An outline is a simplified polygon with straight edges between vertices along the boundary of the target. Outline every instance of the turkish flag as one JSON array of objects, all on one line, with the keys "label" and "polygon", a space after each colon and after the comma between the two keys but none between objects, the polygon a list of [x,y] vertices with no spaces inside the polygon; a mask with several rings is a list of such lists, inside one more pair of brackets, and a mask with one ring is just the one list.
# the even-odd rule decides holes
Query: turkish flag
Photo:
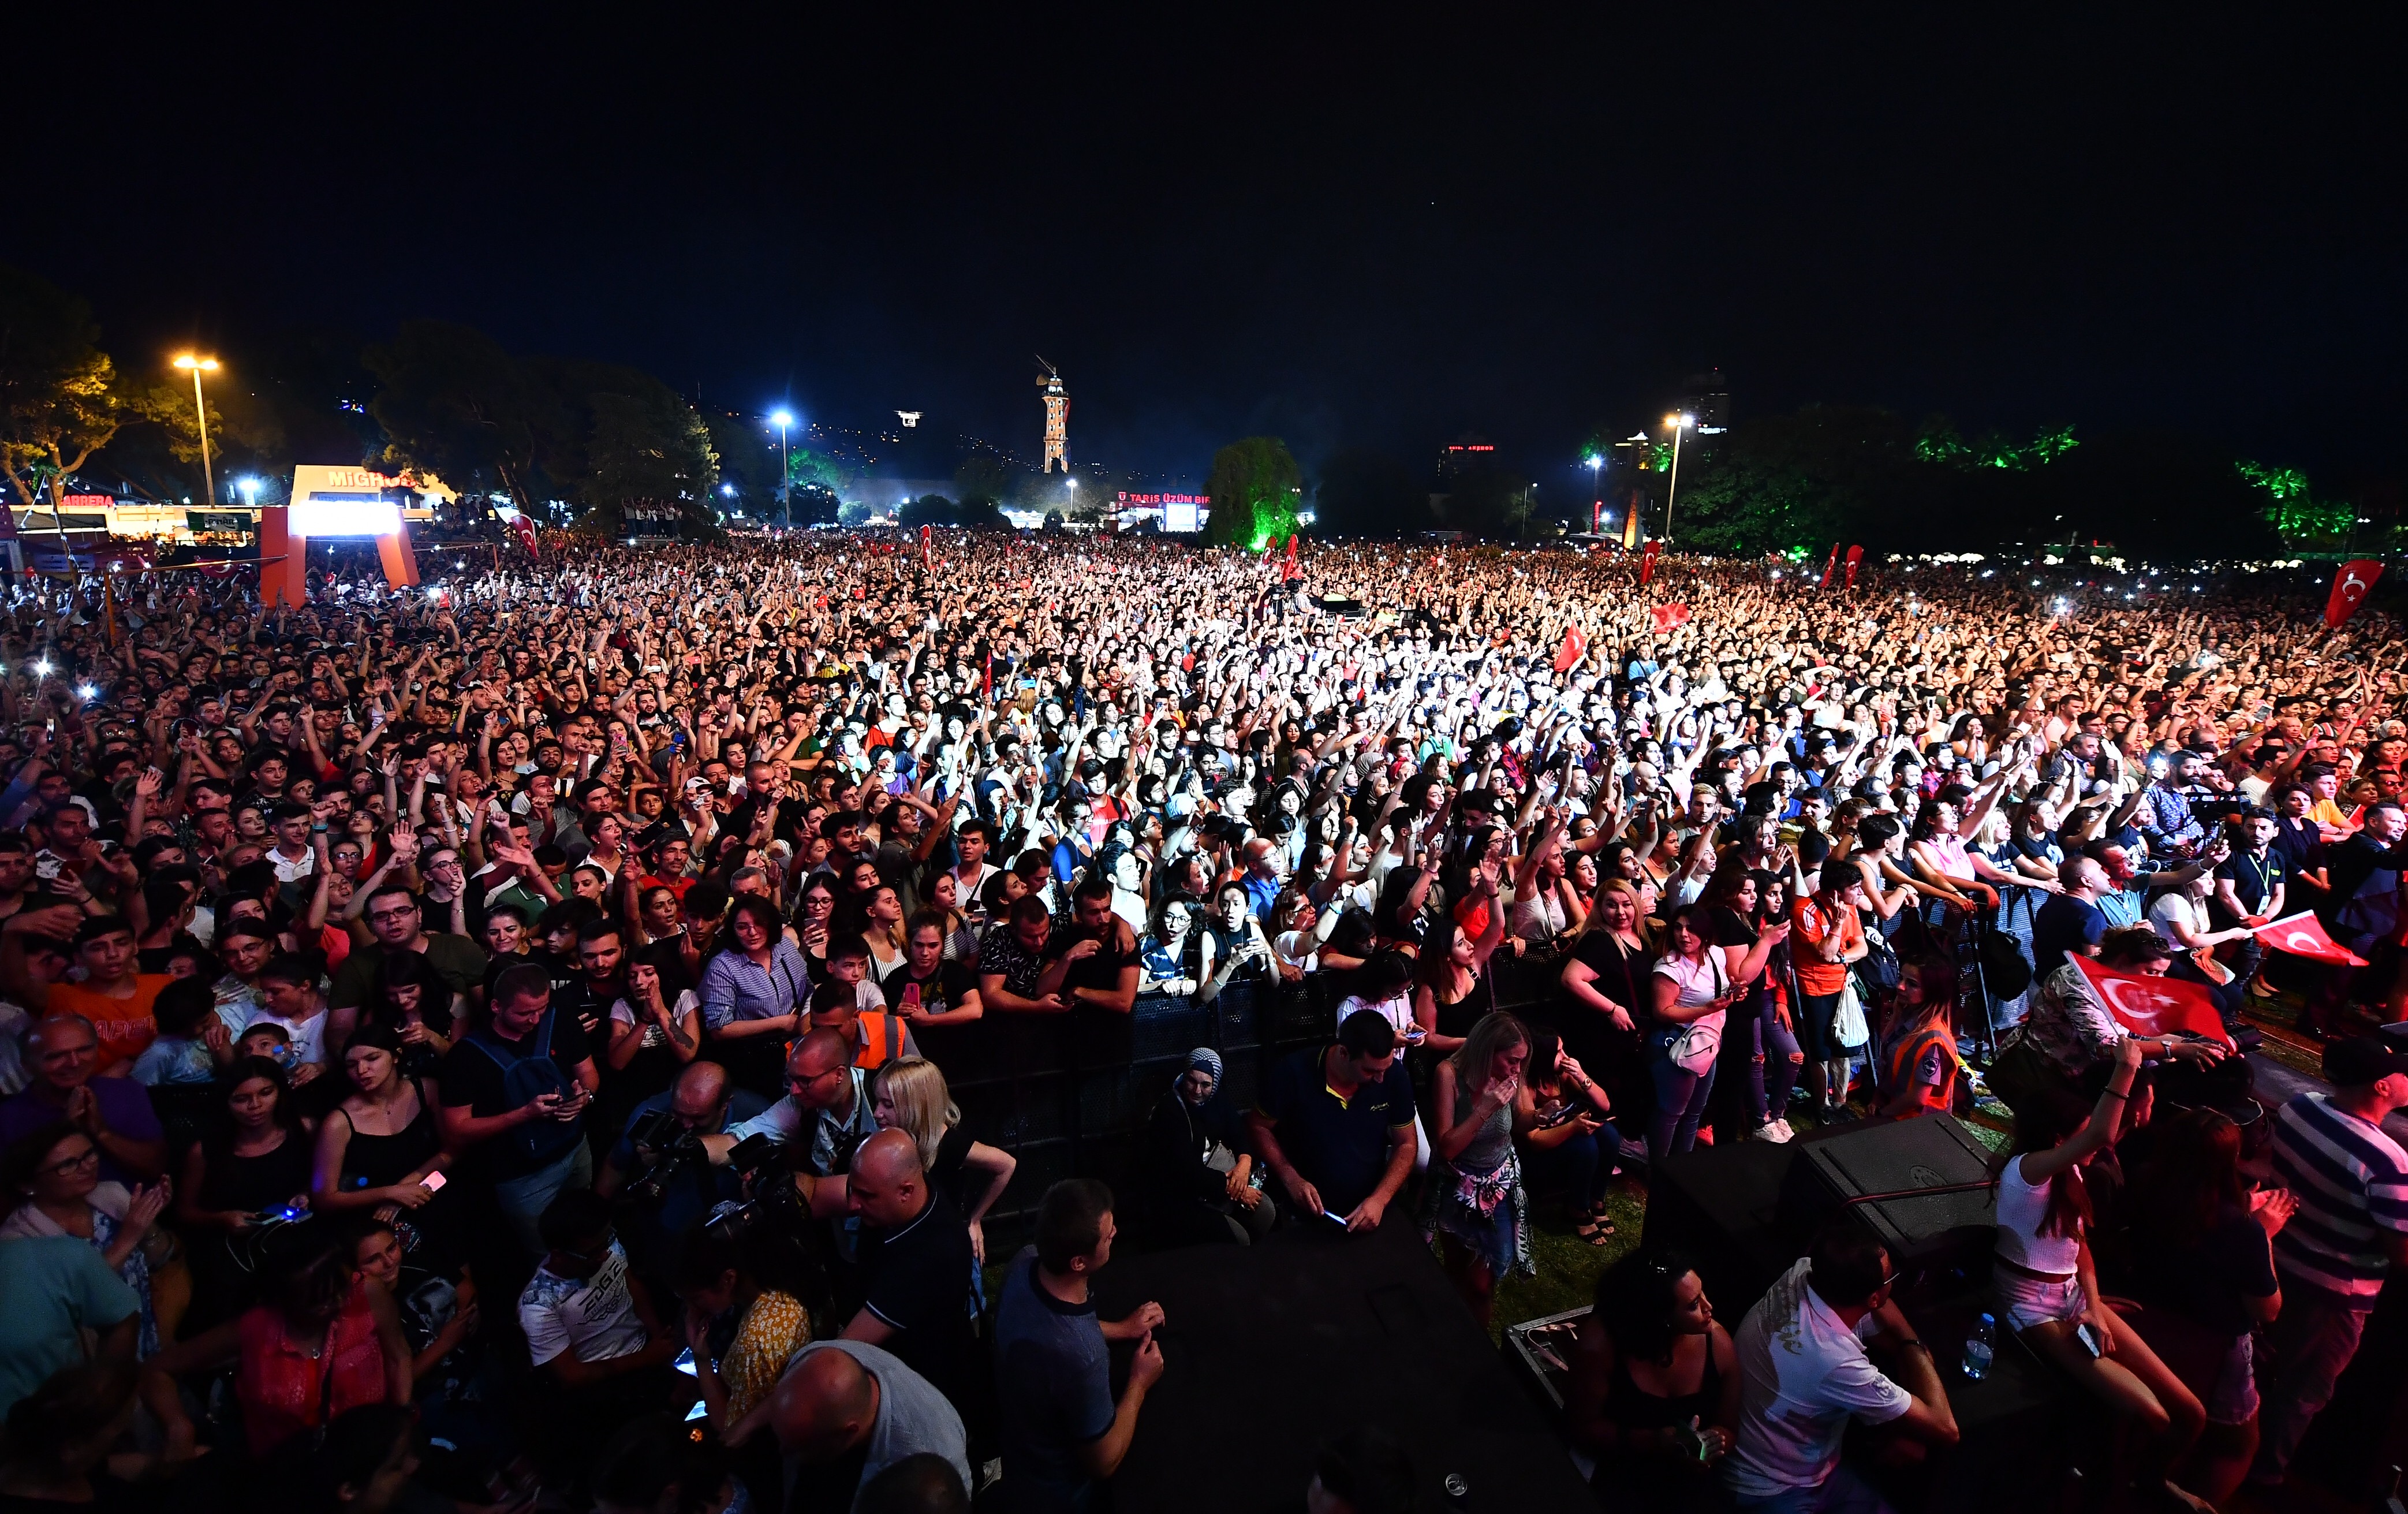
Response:
[{"label": "turkish flag", "polygon": [[1642,553],[1638,585],[1644,587],[1652,577],[1662,548],[1661,540],[1651,540],[1646,544]]},{"label": "turkish flag", "polygon": [[1567,672],[1585,656],[1586,643],[1578,626],[1567,627],[1562,642],[1554,663],[1555,672],[1559,675]]},{"label": "turkish flag", "polygon": [[2342,965],[2364,967],[2368,962],[2333,941],[2314,913],[2301,913],[2255,928],[2253,933],[2263,945],[2274,950]]},{"label": "turkish flag", "polygon": [[1828,559],[1826,568],[1818,584],[1818,588],[1828,588],[1836,567],[1841,548],[1839,543],[1835,542]]},{"label": "turkish flag", "polygon": [[2337,570],[2323,622],[2328,629],[2337,628],[2357,612],[2382,573],[2384,566],[2378,559],[2357,559],[2344,564]]},{"label": "turkish flag", "polygon": [[1662,634],[1676,627],[1686,624],[1690,618],[1690,608],[1684,603],[1670,603],[1653,607],[1650,611],[1651,626],[1654,633]]},{"label": "turkish flag", "polygon": [[924,567],[932,567],[932,526],[924,524],[920,528],[920,541]]},{"label": "turkish flag", "polygon": [[2206,986],[2177,979],[2115,972],[2083,955],[2069,953],[2069,959],[2076,964],[2118,1023],[2134,1035],[2155,1037],[2175,1031],[2189,1031],[2230,1047],[2232,1044]]},{"label": "turkish flag", "polygon": [[536,529],[530,517],[521,514],[510,519],[509,524],[523,546],[539,560],[540,555]]},{"label": "turkish flag", "polygon": [[1863,554],[1862,545],[1850,545],[1845,555],[1845,565],[1844,586],[1852,591],[1856,580],[1858,569]]}]

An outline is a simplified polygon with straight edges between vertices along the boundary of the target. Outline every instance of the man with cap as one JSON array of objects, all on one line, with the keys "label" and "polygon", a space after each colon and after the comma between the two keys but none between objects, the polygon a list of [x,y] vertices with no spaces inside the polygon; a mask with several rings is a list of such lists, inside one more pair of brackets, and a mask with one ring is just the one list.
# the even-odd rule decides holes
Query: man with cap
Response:
[{"label": "man with cap", "polygon": [[2408,1105],[2408,1058],[2377,1036],[2334,1041],[2325,1050],[2322,1067],[2334,1090],[2297,1094],[2278,1114],[2272,1150],[2272,1165],[2289,1196],[2258,1194],[2258,1204],[2271,1209],[2296,1201],[2296,1211],[2273,1233],[2272,1252],[2282,1304],[2267,1337],[2274,1357],[2267,1382],[2260,1443],[2249,1480],[2259,1485],[2280,1484],[2306,1429],[2332,1396],[2334,1385],[2352,1361],[2389,1267],[2408,1263],[2408,1152],[2382,1127],[2387,1115]]}]

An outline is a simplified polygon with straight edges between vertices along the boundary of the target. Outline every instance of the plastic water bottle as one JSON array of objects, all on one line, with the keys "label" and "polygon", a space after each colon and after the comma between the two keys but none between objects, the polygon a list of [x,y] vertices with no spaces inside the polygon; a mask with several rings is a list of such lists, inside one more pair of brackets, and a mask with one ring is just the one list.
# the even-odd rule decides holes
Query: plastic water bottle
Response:
[{"label": "plastic water bottle", "polygon": [[1966,1341],[1962,1366],[1965,1376],[1976,1381],[1985,1377],[1993,1363],[1995,1345],[1995,1320],[1992,1315],[1984,1313]]}]

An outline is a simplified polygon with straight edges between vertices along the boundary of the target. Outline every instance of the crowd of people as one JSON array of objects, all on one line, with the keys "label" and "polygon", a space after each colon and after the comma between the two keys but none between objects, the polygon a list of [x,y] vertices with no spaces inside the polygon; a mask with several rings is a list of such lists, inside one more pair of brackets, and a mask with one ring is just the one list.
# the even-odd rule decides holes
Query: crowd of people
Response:
[{"label": "crowd of people", "polygon": [[[1258,1245],[1283,1227],[1419,1227],[1483,1322],[1542,1223],[1605,1247],[1611,1194],[1702,1143],[1788,1142],[1808,1127],[1971,1110],[1981,1060],[2015,1128],[1999,1179],[1998,1320],[2128,1426],[2128,1474],[2184,1502],[2281,1479],[2408,1240],[2408,1157],[2382,1126],[2408,1099],[2408,1061],[2366,1029],[2408,1017],[2398,892],[2408,858],[2401,628],[2376,612],[2328,631],[2267,578],[2131,597],[1914,564],[1841,592],[1748,565],[1667,558],[1647,588],[1622,558],[1425,546],[1316,545],[1293,561],[1133,539],[810,535],[461,570],[419,591],[329,576],[296,608],[196,579],[15,592],[0,620],[0,1501],[172,1507],[198,1481],[308,1506],[783,1509],[1089,1508],[1130,1449],[1163,1366],[1160,1305],[1101,1319],[1089,1282],[1122,1246]],[[1572,1361],[1566,1429],[1610,1500],[1787,1510],[1873,1506],[1839,1448],[1851,1419],[1928,1446],[1956,1438],[1948,1395],[1869,1232],[1839,1227],[1726,1331],[1689,1261],[1648,1245],[1607,1271]],[[1014,1022],[1080,1023],[1297,992],[1326,1020],[1254,1078],[1202,1045],[1146,1101],[1120,1193],[1085,1177],[1026,1192],[1004,1131],[971,1129],[952,1092]],[[2247,1077],[2248,1008],[2292,995],[2333,1085],[2265,1116]],[[2229,1034],[2132,1034],[2075,959],[2201,985]],[[1406,1453],[1361,1426],[1324,1446],[1305,1507],[1404,1508]],[[2368,966],[2314,966],[2260,950],[2256,927],[2307,910]],[[987,1221],[1009,1211],[1032,1247],[990,1249]],[[2148,1293],[2140,1326],[2111,1305],[2108,1282]]]}]

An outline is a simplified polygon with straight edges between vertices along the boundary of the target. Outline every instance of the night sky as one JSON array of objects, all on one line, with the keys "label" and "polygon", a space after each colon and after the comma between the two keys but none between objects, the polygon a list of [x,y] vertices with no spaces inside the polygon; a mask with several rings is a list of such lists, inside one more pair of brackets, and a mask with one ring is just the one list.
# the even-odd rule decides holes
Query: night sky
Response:
[{"label": "night sky", "polygon": [[1475,429],[1546,486],[1577,491],[1576,453],[1594,422],[1627,429],[1659,416],[1687,372],[1719,366],[1740,418],[1823,400],[1950,413],[1963,429],[2177,427],[2337,484],[2400,472],[2403,335],[2399,36],[2261,7],[2246,18],[1934,20],[1932,7],[1839,28],[1704,7],[1641,27],[1604,13],[1533,20],[1477,7],[1232,20],[990,7],[974,22],[911,7],[873,26],[812,19],[631,20],[595,8],[531,22],[498,5],[370,26],[331,9],[191,32],[153,15],[139,36],[57,7],[41,24],[79,30],[15,50],[8,257],[87,296],[123,367],[301,321],[380,335],[409,315],[479,324],[515,348],[636,363],[712,407],[874,425],[900,408],[1034,458],[1040,421],[1032,353],[1058,363],[1073,394],[1072,456],[1198,483],[1217,443],[1260,430],[1283,435],[1309,466],[1345,445],[1382,449],[1422,470],[1442,441]]}]

